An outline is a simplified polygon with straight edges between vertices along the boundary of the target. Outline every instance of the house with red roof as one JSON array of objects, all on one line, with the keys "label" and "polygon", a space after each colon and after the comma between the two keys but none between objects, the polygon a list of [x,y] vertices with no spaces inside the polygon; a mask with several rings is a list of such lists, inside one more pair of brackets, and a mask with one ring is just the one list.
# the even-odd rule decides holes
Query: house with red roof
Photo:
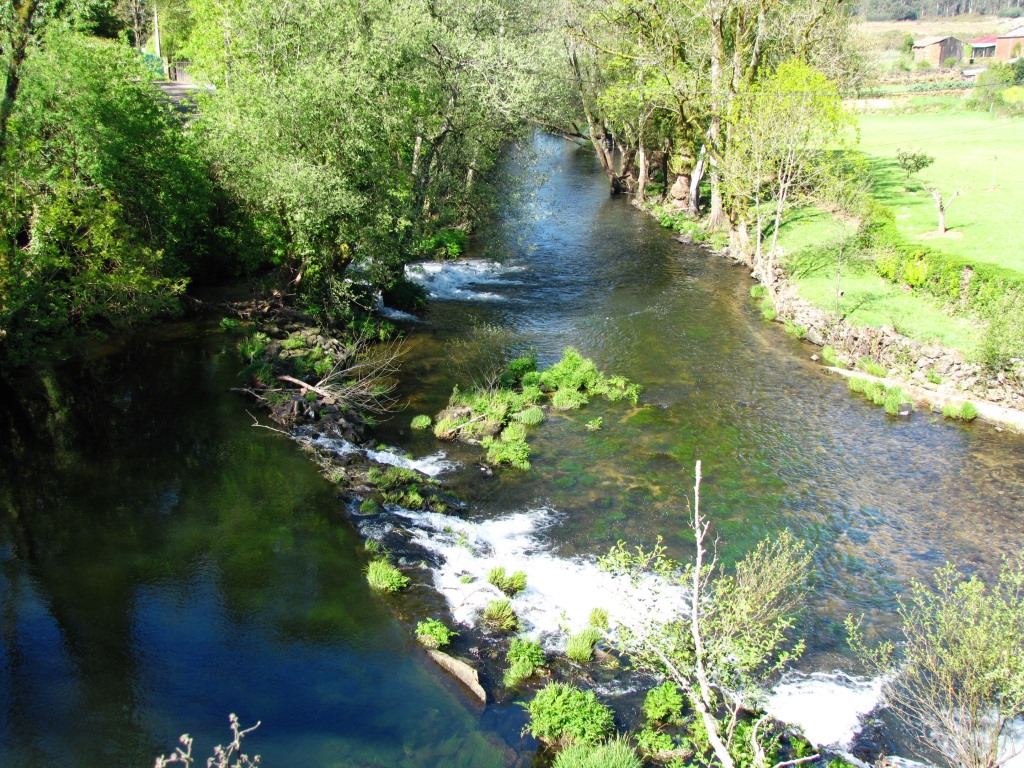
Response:
[{"label": "house with red roof", "polygon": [[1024,52],[1024,24],[997,37],[995,52],[995,59],[1004,62],[1013,60],[1019,58]]},{"label": "house with red roof", "polygon": [[982,59],[994,59],[997,45],[998,35],[989,35],[970,42],[969,44],[972,50],[971,57],[975,62]]}]

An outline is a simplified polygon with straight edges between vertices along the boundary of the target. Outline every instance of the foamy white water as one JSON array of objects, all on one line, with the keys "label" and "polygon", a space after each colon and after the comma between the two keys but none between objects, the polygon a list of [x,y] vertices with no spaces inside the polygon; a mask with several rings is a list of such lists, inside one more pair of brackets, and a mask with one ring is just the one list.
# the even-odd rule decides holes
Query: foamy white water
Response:
[{"label": "foamy white water", "polygon": [[[447,515],[390,507],[389,511],[403,520],[398,525],[412,534],[413,541],[437,556],[438,565],[433,571],[434,584],[446,599],[456,622],[468,626],[475,625],[488,602],[505,596],[485,580],[491,567],[502,566],[509,572],[524,570],[529,578],[526,590],[511,600],[525,632],[552,652],[563,652],[568,635],[587,626],[592,609],[601,608],[608,612],[612,635],[618,625],[628,625],[636,631],[652,620],[663,620],[688,608],[688,595],[683,590],[652,579],[638,583],[602,571],[593,557],[561,558],[545,538],[544,531],[558,522],[559,514],[549,508],[534,509],[476,523]],[[767,698],[767,711],[780,720],[800,728],[813,743],[842,750],[848,748],[861,727],[863,717],[876,708],[881,700],[882,679],[859,678],[839,672],[792,673],[787,674]],[[635,687],[635,681],[623,681],[624,689],[604,692],[613,695]]]},{"label": "foamy white water", "polygon": [[356,453],[360,453],[377,462],[388,465],[414,470],[431,477],[435,477],[458,468],[459,463],[446,458],[446,454],[442,451],[420,458],[409,458],[399,453],[394,449],[385,447],[373,450],[361,448],[342,438],[336,438],[299,432],[295,438],[307,444],[342,456]]},{"label": "foamy white water", "polygon": [[809,674],[791,672],[786,674],[770,694],[766,703],[766,711],[779,720],[799,727],[807,738],[815,744],[847,750],[861,727],[863,717],[881,704],[883,679],[851,676],[841,672],[816,672]]},{"label": "foamy white water", "polygon": [[612,628],[621,623],[632,623],[651,614],[656,602],[660,611],[678,610],[682,607],[683,593],[656,599],[656,587],[652,583],[633,585],[627,579],[602,571],[594,558],[564,558],[557,555],[543,538],[543,531],[558,521],[558,514],[549,508],[530,510],[480,522],[470,522],[446,515],[393,508],[394,513],[404,518],[415,543],[437,555],[440,564],[433,572],[434,583],[448,603],[456,621],[468,626],[478,623],[479,615],[490,601],[504,596],[485,580],[491,567],[503,566],[507,572],[526,571],[528,583],[526,590],[512,599],[512,604],[522,623],[524,633],[540,641],[550,651],[562,651],[569,634],[587,627],[591,612],[596,608],[607,610]]},{"label": "foamy white water", "polygon": [[406,278],[426,289],[430,298],[446,300],[502,300],[504,297],[497,293],[484,290],[477,290],[478,286],[515,284],[516,281],[507,279],[507,275],[520,270],[505,266],[497,262],[478,259],[469,259],[449,262],[424,262],[407,265],[405,269]]},{"label": "foamy white water", "polygon": [[383,303],[382,293],[378,292],[375,296],[375,310],[382,316],[389,319],[407,322],[422,322],[419,317],[410,313],[387,306]]}]

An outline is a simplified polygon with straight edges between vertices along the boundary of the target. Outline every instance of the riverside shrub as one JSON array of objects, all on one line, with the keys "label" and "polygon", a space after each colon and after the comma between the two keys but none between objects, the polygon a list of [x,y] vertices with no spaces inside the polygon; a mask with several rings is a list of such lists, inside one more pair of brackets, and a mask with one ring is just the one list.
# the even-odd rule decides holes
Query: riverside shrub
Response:
[{"label": "riverside shrub", "polygon": [[534,737],[549,744],[565,746],[572,744],[597,744],[612,733],[614,722],[611,710],[598,701],[593,691],[584,691],[568,684],[553,682],[541,689],[531,702],[523,705],[531,717],[526,728]]}]

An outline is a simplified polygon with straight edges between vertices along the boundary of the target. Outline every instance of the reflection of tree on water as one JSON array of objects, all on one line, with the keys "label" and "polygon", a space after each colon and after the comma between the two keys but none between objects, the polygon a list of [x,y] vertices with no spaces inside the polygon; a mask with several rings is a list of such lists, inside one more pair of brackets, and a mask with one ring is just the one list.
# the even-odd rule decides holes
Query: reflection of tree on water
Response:
[{"label": "reflection of tree on water", "polygon": [[136,349],[38,376],[12,394],[1,415],[0,477],[0,705],[0,764],[13,765],[72,764],[82,766],[147,765],[185,730],[197,736],[197,749],[223,740],[228,711],[267,723],[252,743],[268,759],[285,743],[317,754],[328,740],[335,754],[349,753],[359,763],[373,756],[435,748],[442,735],[468,753],[485,745],[459,703],[427,678],[407,652],[407,642],[385,606],[368,595],[353,529],[336,514],[339,502],[308,459],[283,438],[252,428],[240,401],[224,392],[235,383],[235,361],[190,344]]}]

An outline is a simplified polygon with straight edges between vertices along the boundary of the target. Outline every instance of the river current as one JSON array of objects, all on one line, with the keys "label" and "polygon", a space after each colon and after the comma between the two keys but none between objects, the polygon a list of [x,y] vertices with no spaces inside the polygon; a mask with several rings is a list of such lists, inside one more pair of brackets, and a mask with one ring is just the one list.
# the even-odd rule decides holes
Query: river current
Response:
[{"label": "river current", "polygon": [[[809,652],[769,698],[770,709],[820,742],[848,746],[878,698],[878,682],[862,676],[845,650],[844,617],[863,614],[872,634],[891,637],[896,597],[911,579],[924,579],[947,560],[987,576],[1024,544],[1024,438],[981,424],[953,424],[923,411],[901,420],[859,398],[809,358],[815,349],[761,319],[746,271],[696,246],[680,244],[651,218],[611,197],[592,153],[540,136],[508,168],[522,179],[496,230],[460,262],[409,269],[434,298],[426,319],[410,324],[402,392],[408,408],[379,427],[385,460],[417,466],[443,479],[468,506],[457,514],[440,516],[396,510],[355,524],[294,439],[255,427],[234,387],[237,364],[224,334],[187,325],[144,336],[44,375],[37,391],[3,397],[27,403],[5,414],[0,490],[0,765],[138,766],[172,747],[178,733],[191,732],[200,754],[227,737],[227,713],[262,724],[246,745],[270,766],[483,766],[508,764],[536,747],[518,734],[525,717],[513,700],[478,709],[431,667],[392,609],[406,615],[424,592],[441,594],[455,620],[471,624],[487,595],[464,582],[495,565],[528,570],[530,587],[515,603],[528,631],[555,651],[596,606],[623,617],[643,602],[604,580],[594,560],[618,540],[650,545],[660,533],[679,558],[688,553],[687,507],[696,459],[703,463],[702,507],[712,520],[723,560],[737,559],[764,537],[788,528],[815,546],[815,585],[802,626]],[[532,470],[479,471],[480,449],[448,444],[407,428],[412,415],[440,411],[452,389],[498,354],[536,353],[542,365],[554,362],[567,345],[644,387],[639,406],[596,400],[578,412],[555,414],[530,433]],[[360,571],[367,561],[359,540],[397,526],[432,556],[438,567],[418,570],[413,595],[388,604],[370,595]]]}]

